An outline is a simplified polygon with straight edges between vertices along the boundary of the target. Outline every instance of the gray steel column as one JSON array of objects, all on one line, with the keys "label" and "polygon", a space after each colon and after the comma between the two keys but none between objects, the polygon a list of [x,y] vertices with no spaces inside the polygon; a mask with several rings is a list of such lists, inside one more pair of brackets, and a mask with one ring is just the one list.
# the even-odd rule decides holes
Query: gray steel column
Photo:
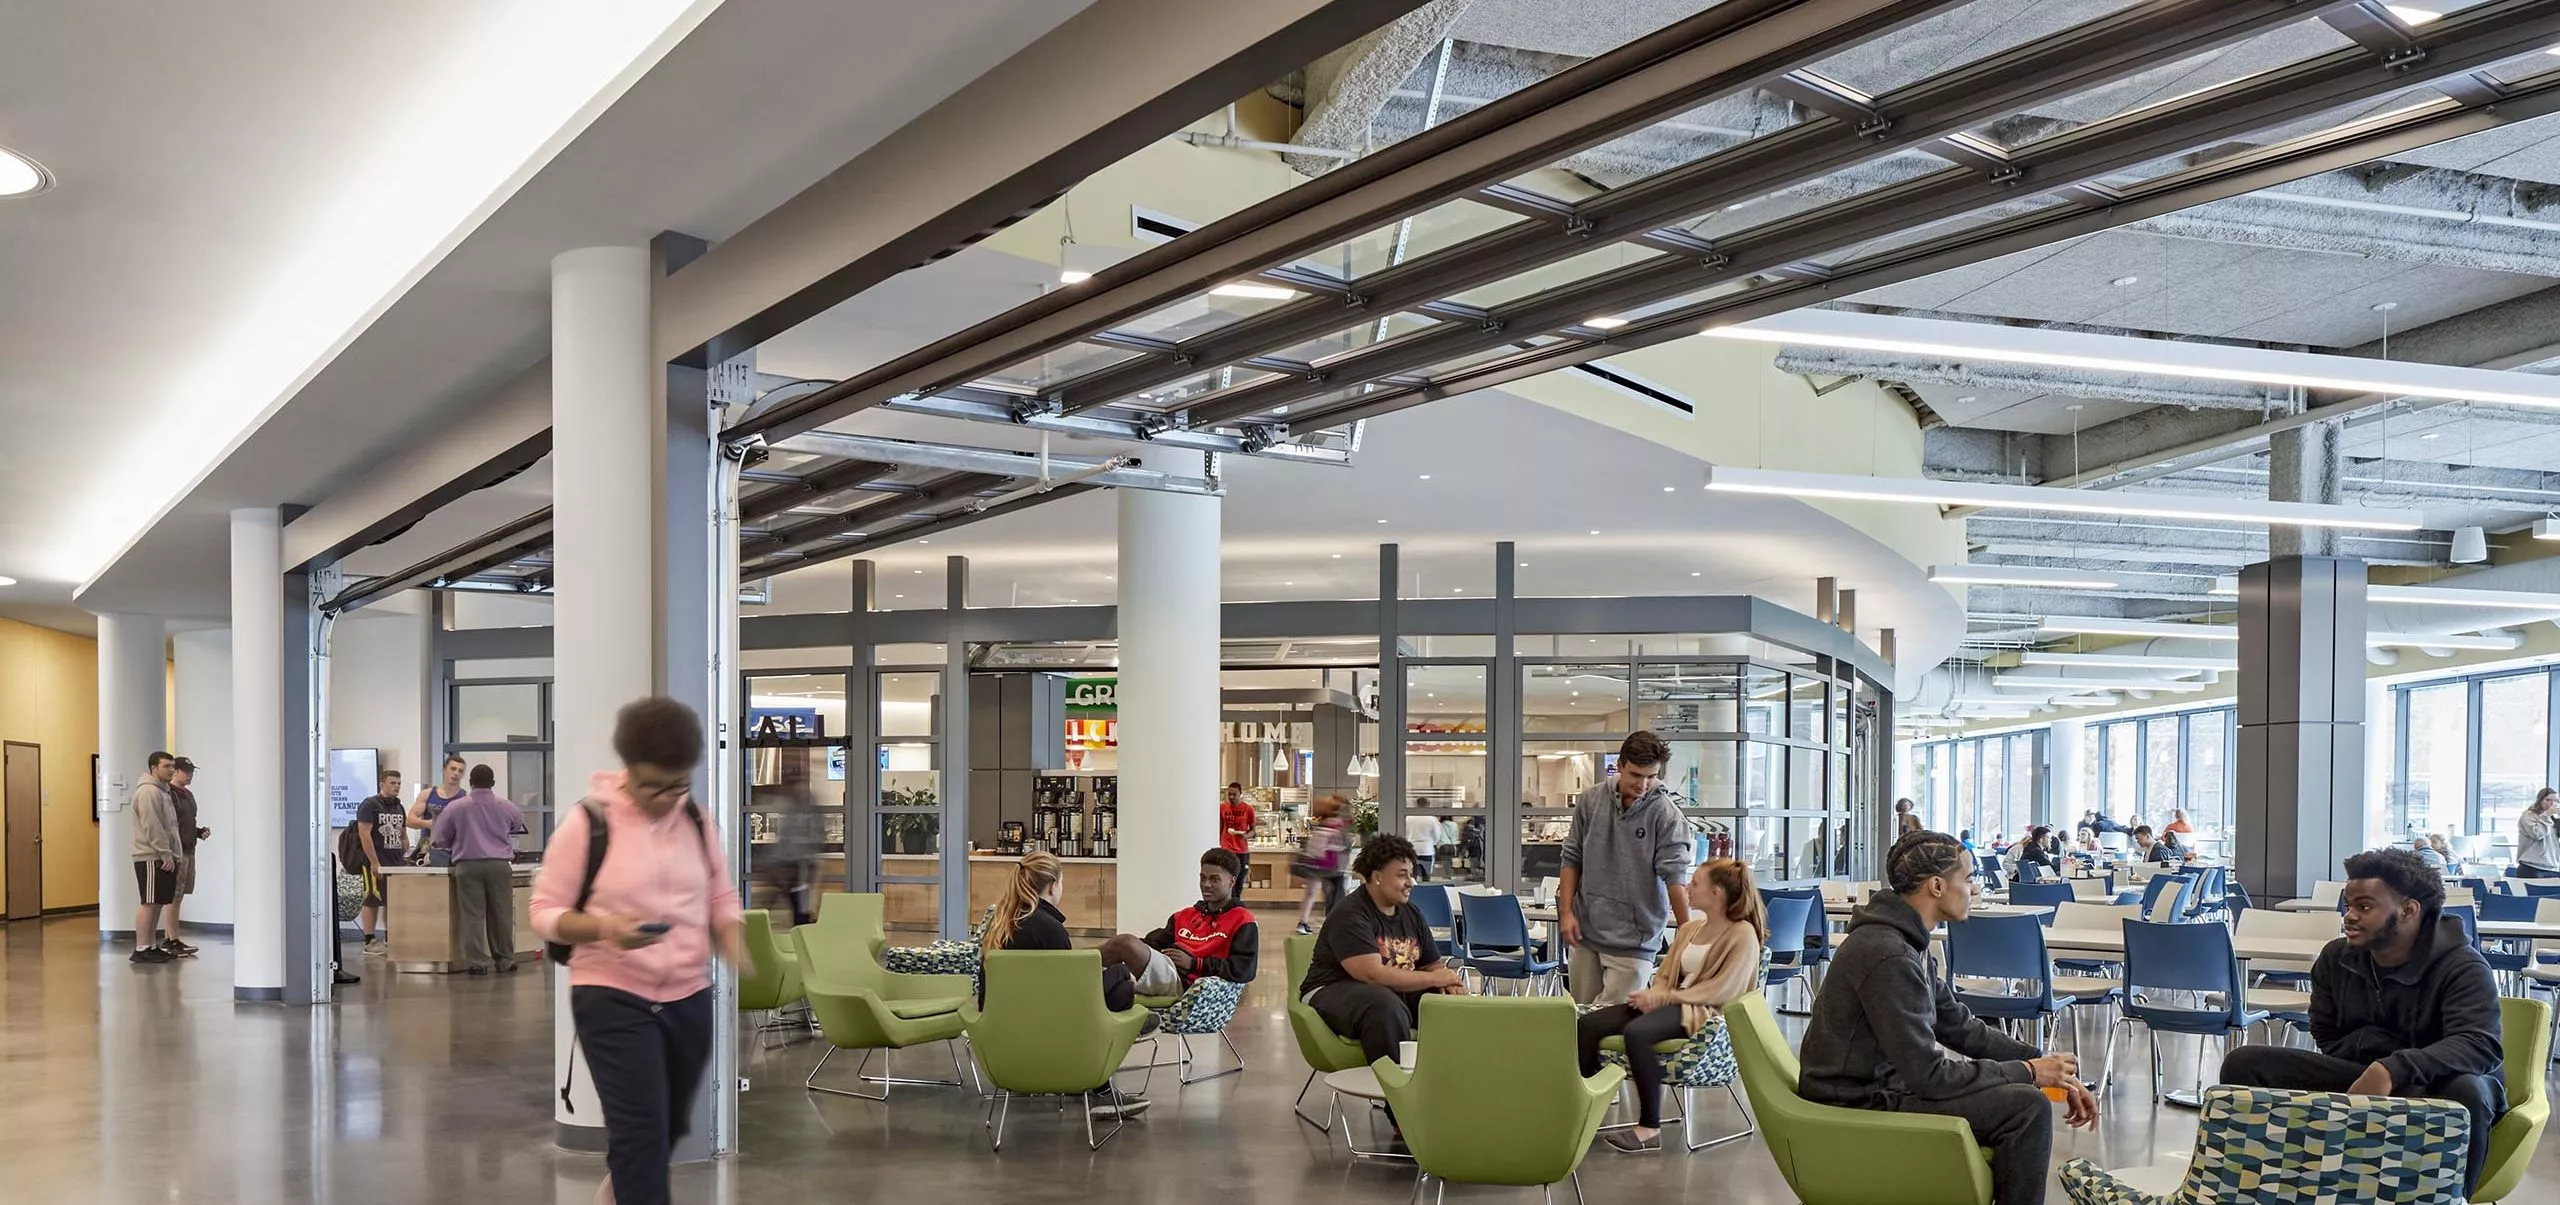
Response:
[{"label": "gray steel column", "polygon": [[939,724],[940,788],[939,880],[937,888],[941,937],[962,938],[969,932],[969,703],[967,620],[969,562],[965,556],[950,556],[946,562],[946,657]]},{"label": "gray steel column", "polygon": [[2352,558],[2299,556],[2247,566],[2240,575],[2240,634],[2235,872],[2258,898],[2272,900],[2301,897],[2362,846],[2366,601],[2365,565]]},{"label": "gray steel column", "polygon": [[1405,693],[1398,623],[1399,563],[1397,544],[1381,544],[1378,551],[1379,683],[1379,791],[1381,800],[1402,800],[1405,796]]},{"label": "gray steel column", "polygon": [[876,892],[877,791],[878,783],[877,690],[873,674],[877,656],[869,619],[876,588],[876,564],[870,560],[852,560],[850,604],[847,616],[851,660],[847,677],[847,754],[848,778],[843,831],[844,891]]},{"label": "gray steel column", "polygon": [[1487,883],[1509,892],[1520,885],[1522,856],[1518,835],[1520,830],[1522,753],[1521,726],[1521,684],[1517,650],[1516,544],[1506,541],[1495,545],[1494,650],[1490,671],[1487,724],[1489,766],[1487,812]]},{"label": "gray steel column", "polygon": [[[315,725],[325,725],[326,630],[314,608],[310,574],[290,572],[283,577],[280,657],[278,780],[282,818],[282,880],[284,975],[281,1000],[289,1003],[322,1004],[333,998],[334,986],[325,925],[336,926],[333,875],[329,868],[329,814],[324,786],[326,765],[325,737]],[[286,522],[303,508],[290,506],[279,509]]]}]

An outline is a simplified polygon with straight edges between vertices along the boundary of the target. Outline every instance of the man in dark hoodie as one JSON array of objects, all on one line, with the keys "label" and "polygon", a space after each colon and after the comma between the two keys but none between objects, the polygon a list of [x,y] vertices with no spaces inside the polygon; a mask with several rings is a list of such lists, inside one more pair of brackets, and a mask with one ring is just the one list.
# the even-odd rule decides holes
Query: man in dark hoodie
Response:
[{"label": "man in dark hoodie", "polygon": [[2327,944],[2311,970],[2310,1028],[2317,1052],[2270,1046],[2239,1046],[2225,1056],[2220,1079],[2234,1085],[2439,1099],[2462,1105],[2472,1116],[2467,1186],[2476,1186],[2486,1164],[2491,1127],[2505,1111],[2500,1003],[2490,968],[2467,939],[2459,919],[2440,915],[2444,896],[2441,876],[2407,849],[2362,852],[2346,859],[2342,937]]},{"label": "man in dark hoodie", "polygon": [[2046,1200],[2053,1129],[2052,1105],[2041,1088],[2062,1089],[2070,1125],[2095,1126],[2098,1105],[2079,1079],[2075,1055],[2044,1054],[1987,1026],[1970,1013],[1926,964],[1929,935],[1941,923],[1963,921],[1969,913],[1973,857],[1953,836],[1924,830],[1902,836],[1886,856],[1889,891],[1855,912],[1817,997],[1802,1045],[1798,1093],[1809,1101],[1837,1106],[1952,1116],[1966,1120],[1976,1142],[1990,1150],[1995,1205],[2028,1205]]}]

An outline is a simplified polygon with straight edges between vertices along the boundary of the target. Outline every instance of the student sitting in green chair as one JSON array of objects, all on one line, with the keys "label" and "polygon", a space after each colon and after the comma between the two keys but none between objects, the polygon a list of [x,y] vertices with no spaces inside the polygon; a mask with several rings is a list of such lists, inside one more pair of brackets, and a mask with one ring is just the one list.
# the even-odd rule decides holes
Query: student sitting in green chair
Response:
[{"label": "student sitting in green chair", "polygon": [[1244,858],[1222,847],[1205,851],[1200,860],[1198,878],[1201,901],[1173,914],[1164,926],[1143,936],[1119,934],[1102,945],[1104,963],[1125,968],[1134,976],[1136,995],[1148,997],[1176,997],[1203,976],[1250,984],[1258,968],[1258,924],[1237,898],[1244,875]]},{"label": "student sitting in green chair", "polygon": [[[1061,863],[1057,857],[1042,851],[1024,855],[1015,865],[1005,898],[998,904],[981,936],[981,950],[1072,950],[1074,946],[1060,906]],[[1123,1013],[1136,1005],[1135,976],[1129,968],[1104,957],[1100,987],[1108,1010]],[[1135,1119],[1152,1103],[1137,1094],[1117,1091],[1107,1084],[1093,1090],[1095,1117]],[[1148,1017],[1148,1028],[1153,1028],[1154,1018]]]},{"label": "student sitting in green chair", "polygon": [[1897,839],[1886,858],[1889,887],[1855,912],[1816,998],[1802,1046],[1798,1093],[1807,1101],[1834,1106],[1955,1116],[1967,1121],[1976,1143],[1990,1150],[1995,1205],[2030,1205],[2046,1200],[2053,1129],[2052,1105],[2043,1089],[2062,1089],[2070,1125],[2095,1127],[2098,1109],[2070,1054],[2043,1054],[1977,1020],[1927,964],[1930,934],[1942,924],[1967,919],[1971,904],[1972,855],[1952,836],[1921,830]]},{"label": "student sitting in green chair", "polygon": [[1369,840],[1351,866],[1363,886],[1346,894],[1326,918],[1304,981],[1294,988],[1336,1034],[1358,1041],[1368,1062],[1398,1057],[1400,1044],[1413,1037],[1420,1000],[1426,993],[1466,994],[1462,975],[1440,957],[1439,946],[1423,916],[1409,903],[1415,880],[1415,853],[1409,841],[1398,835],[1382,834]]},{"label": "student sitting in green chair", "polygon": [[1582,1015],[1576,1028],[1583,1076],[1599,1074],[1603,1039],[1623,1034],[1626,1058],[1638,1092],[1639,1122],[1632,1130],[1611,1130],[1602,1136],[1614,1149],[1629,1153],[1660,1150],[1660,1101],[1665,1075],[1657,1043],[1695,1036],[1719,1019],[1722,1007],[1756,989],[1767,928],[1766,910],[1748,865],[1733,859],[1712,859],[1695,867],[1687,890],[1693,918],[1679,929],[1648,987],[1632,993],[1627,1001]]}]

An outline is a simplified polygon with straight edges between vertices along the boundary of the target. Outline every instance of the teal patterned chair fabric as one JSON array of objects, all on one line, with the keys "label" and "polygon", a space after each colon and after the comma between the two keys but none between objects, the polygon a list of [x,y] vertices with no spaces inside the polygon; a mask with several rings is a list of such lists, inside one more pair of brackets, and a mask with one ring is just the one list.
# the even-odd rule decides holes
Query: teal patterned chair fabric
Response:
[{"label": "teal patterned chair fabric", "polygon": [[[1668,1087],[1681,1089],[1723,1087],[1737,1082],[1740,1076],[1729,1033],[1719,1019],[1691,1037],[1658,1043],[1655,1050],[1663,1055],[1664,1083]],[[1602,1040],[1601,1056],[1605,1063],[1626,1066],[1622,1037],[1612,1037]]]},{"label": "teal patterned chair fabric", "polygon": [[983,989],[979,979],[981,967],[979,947],[971,942],[944,940],[921,946],[883,946],[880,951],[881,965],[888,971],[910,974],[967,975],[972,978],[973,994]]},{"label": "teal patterned chair fabric", "polygon": [[2462,1205],[2470,1119],[2464,1110],[2449,1103],[2425,1100],[2218,1086],[2206,1091],[2195,1149],[2185,1182],[2168,1198],[2136,1191],[2084,1158],[2071,1161],[2060,1172],[2067,1196],[2076,1205],[2206,1205],[2218,1202],[2248,1202],[2252,1205],[2350,1205],[2357,1202],[2389,1202],[2395,1205]]},{"label": "teal patterned chair fabric", "polygon": [[1159,1019],[1159,1032],[1170,1034],[1203,1035],[1223,1032],[1239,1007],[1246,985],[1214,976],[1203,976],[1176,998],[1140,997],[1138,1002],[1150,1008]]}]

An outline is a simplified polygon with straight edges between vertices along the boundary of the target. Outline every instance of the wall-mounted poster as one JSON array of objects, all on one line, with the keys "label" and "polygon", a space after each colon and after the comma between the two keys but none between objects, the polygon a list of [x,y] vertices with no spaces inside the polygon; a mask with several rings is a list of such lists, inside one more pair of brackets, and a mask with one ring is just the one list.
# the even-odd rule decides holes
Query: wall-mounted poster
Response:
[{"label": "wall-mounted poster", "polygon": [[378,784],[379,752],[378,748],[347,748],[329,750],[329,799],[332,831],[340,829],[353,822],[360,803],[373,794]]},{"label": "wall-mounted poster", "polygon": [[846,759],[847,751],[845,745],[830,746],[827,751],[827,759],[828,763],[827,776],[830,781],[844,781],[847,773]]}]

